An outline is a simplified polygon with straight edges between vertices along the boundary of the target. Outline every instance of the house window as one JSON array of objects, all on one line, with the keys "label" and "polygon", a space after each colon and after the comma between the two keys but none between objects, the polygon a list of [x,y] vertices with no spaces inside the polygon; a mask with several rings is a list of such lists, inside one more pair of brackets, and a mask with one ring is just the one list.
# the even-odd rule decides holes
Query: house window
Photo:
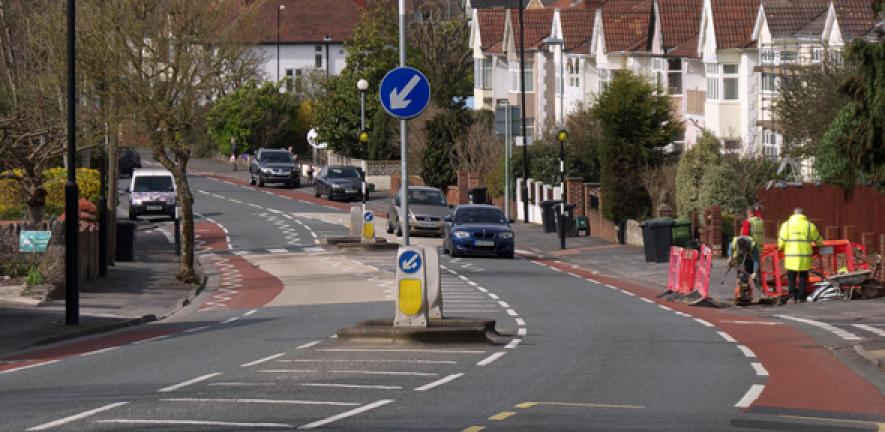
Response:
[{"label": "house window", "polygon": [[610,71],[606,69],[599,69],[598,74],[599,72],[599,78],[598,89],[599,93],[603,93],[607,88],[609,84],[610,76]]},{"label": "house window", "polygon": [[304,86],[303,73],[302,69],[297,69],[293,72],[295,73],[294,84],[294,89],[296,94],[301,94],[304,90]]},{"label": "house window", "polygon": [[[519,67],[519,62],[510,62],[511,84],[511,92],[519,92],[520,90],[519,73],[518,75]],[[523,75],[525,90],[527,92],[533,92],[533,67],[532,63],[527,61],[525,64],[524,75]]]},{"label": "house window", "polygon": [[763,154],[766,158],[773,159],[778,159],[779,153],[781,138],[779,134],[773,131],[769,130],[763,130]]},{"label": "house window", "polygon": [[677,58],[675,59],[668,59],[667,86],[669,95],[682,95],[682,63],[681,59]]},{"label": "house window", "polygon": [[811,49],[811,59],[812,63],[820,63],[822,59],[822,57],[823,49],[820,47],[816,47]]},{"label": "house window", "polygon": [[285,82],[284,80],[286,90],[291,93],[293,89],[294,83],[294,70],[292,69],[286,69],[285,72]]},{"label": "house window", "polygon": [[722,65],[723,100],[738,100],[738,66],[733,64]]},{"label": "house window", "polygon": [[719,64],[705,64],[705,71],[707,82],[707,90],[706,92],[707,100],[719,100]]},{"label": "house window", "polygon": [[777,79],[775,74],[767,73],[763,72],[761,75],[762,83],[762,91],[765,93],[776,93],[776,87]]},{"label": "house window", "polygon": [[666,87],[666,83],[664,77],[665,60],[660,58],[654,58],[652,66],[653,68],[653,75],[655,82],[656,89],[659,93],[663,93],[663,91]]},{"label": "house window", "polygon": [[568,82],[569,86],[574,87],[580,87],[581,83],[581,58],[575,58],[569,59],[568,66],[568,75],[569,73]]},{"label": "house window", "polygon": [[724,139],[723,143],[725,150],[730,151],[735,151],[740,150],[741,146],[741,140],[739,139]]},{"label": "house window", "polygon": [[795,51],[781,51],[780,54],[780,61],[783,63],[792,63],[796,62],[797,56],[797,52]]},{"label": "house window", "polygon": [[760,54],[761,64],[773,64],[775,61],[775,53],[773,49],[769,48],[765,48],[761,50]]},{"label": "house window", "polygon": [[323,61],[322,46],[318,45],[316,46],[315,47],[315,67],[318,68],[322,68],[323,64]]},{"label": "house window", "polygon": [[493,58],[490,56],[486,56],[481,59],[474,59],[474,72],[475,88],[488,90],[492,88],[492,72]]}]

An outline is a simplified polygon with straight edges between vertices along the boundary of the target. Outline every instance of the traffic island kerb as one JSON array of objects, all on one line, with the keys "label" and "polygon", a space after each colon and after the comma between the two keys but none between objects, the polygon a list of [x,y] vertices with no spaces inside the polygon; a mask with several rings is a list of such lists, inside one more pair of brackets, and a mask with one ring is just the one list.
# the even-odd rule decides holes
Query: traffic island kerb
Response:
[{"label": "traffic island kerb", "polygon": [[338,330],[337,335],[339,339],[378,341],[386,342],[392,340],[410,341],[426,343],[450,343],[454,342],[463,343],[485,343],[490,344],[497,343],[496,336],[500,336],[495,329],[495,320],[460,318],[452,318],[434,319],[430,318],[427,323],[427,327],[394,327],[392,319],[376,319],[359,322],[356,326]]},{"label": "traffic island kerb", "polygon": [[370,242],[362,242],[361,237],[327,237],[322,239],[324,244],[335,246],[341,249],[356,249],[379,250],[395,250],[399,248],[399,244],[387,242],[387,240],[383,238],[377,238]]}]

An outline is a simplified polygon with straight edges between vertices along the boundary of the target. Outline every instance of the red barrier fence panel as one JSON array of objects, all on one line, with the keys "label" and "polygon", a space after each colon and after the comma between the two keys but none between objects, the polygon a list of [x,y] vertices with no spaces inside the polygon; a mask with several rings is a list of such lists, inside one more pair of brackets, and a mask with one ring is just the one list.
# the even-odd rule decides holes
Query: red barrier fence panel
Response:
[{"label": "red barrier fence panel", "polygon": [[680,262],[679,258],[681,249],[680,247],[671,246],[669,256],[669,263],[667,287],[667,292],[674,292],[678,286],[679,268]]},{"label": "red barrier fence panel", "polygon": [[683,249],[680,251],[679,262],[679,274],[677,286],[675,291],[685,295],[692,293],[696,267],[698,256],[698,251],[691,249]]},{"label": "red barrier fence panel", "polygon": [[712,266],[712,256],[713,252],[711,248],[704,245],[701,248],[700,256],[697,263],[696,272],[694,282],[694,290],[697,290],[700,294],[702,298],[708,298]]}]

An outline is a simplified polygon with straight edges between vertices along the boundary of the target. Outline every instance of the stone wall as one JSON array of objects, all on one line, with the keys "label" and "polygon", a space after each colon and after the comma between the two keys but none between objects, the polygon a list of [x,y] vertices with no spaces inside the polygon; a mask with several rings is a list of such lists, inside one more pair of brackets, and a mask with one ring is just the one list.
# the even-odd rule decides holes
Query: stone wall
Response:
[{"label": "stone wall", "polygon": [[[45,283],[56,285],[63,288],[65,284],[65,223],[61,221],[51,223],[45,222],[33,230],[52,231],[52,237],[45,253],[19,253],[19,236],[24,227],[19,223],[13,223],[0,225],[0,262],[21,262],[31,266],[36,266],[43,275]],[[98,277],[98,229],[95,223],[81,220],[79,230],[79,278],[81,282],[85,280]]]}]

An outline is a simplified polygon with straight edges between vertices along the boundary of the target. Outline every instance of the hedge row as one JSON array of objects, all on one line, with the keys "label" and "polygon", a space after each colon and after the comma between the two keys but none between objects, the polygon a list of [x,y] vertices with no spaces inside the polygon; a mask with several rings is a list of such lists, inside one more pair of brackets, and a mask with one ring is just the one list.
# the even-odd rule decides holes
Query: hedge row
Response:
[{"label": "hedge row", "polygon": [[[52,168],[44,172],[44,182],[43,186],[47,191],[45,211],[47,215],[55,215],[60,214],[64,211],[65,193],[64,189],[67,173],[65,168]],[[25,200],[18,181],[8,178],[0,179],[0,219],[16,219],[21,218],[26,208]],[[87,168],[79,168],[76,175],[80,197],[88,199],[96,204],[100,190],[100,178],[98,170]]]}]

